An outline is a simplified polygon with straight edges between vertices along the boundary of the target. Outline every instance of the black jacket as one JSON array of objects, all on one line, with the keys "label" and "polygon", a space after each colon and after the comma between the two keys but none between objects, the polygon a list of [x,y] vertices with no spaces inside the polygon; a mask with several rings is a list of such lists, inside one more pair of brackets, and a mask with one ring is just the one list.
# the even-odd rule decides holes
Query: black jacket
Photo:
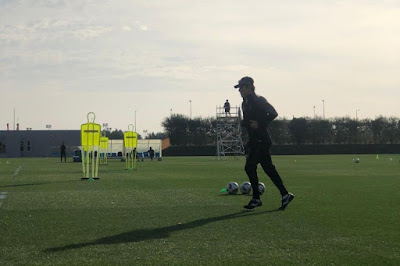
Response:
[{"label": "black jacket", "polygon": [[[242,125],[247,131],[249,139],[247,144],[250,148],[260,144],[266,144],[270,146],[272,144],[271,139],[268,132],[268,127],[269,123],[275,119],[278,115],[276,111],[273,106],[269,104],[267,100],[263,97],[255,94],[252,94],[243,99],[242,108],[243,114],[243,118]],[[258,121],[258,129],[252,129],[250,126],[250,120]]]}]

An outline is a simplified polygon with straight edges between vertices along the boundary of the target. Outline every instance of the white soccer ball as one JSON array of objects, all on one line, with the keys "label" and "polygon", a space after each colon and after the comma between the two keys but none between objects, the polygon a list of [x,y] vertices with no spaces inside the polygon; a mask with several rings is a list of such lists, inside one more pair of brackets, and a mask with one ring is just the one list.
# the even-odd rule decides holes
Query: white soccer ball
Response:
[{"label": "white soccer ball", "polygon": [[354,161],[355,163],[359,163],[360,161],[360,159],[359,158],[355,158]]},{"label": "white soccer ball", "polygon": [[260,195],[261,195],[265,192],[266,188],[264,184],[265,183],[259,182],[258,185],[258,190]]},{"label": "white soccer ball", "polygon": [[251,183],[249,182],[243,182],[240,187],[241,192],[244,194],[248,194],[251,192],[252,186],[251,188]]},{"label": "white soccer ball", "polygon": [[235,194],[237,193],[239,189],[239,185],[235,182],[230,182],[226,187],[227,190],[229,194]]}]

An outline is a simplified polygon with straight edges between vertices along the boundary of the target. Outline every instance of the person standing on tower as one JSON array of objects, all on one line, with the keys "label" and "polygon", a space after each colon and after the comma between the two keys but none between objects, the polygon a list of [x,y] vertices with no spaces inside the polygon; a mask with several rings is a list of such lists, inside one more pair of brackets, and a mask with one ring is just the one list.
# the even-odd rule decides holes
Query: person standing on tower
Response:
[{"label": "person standing on tower", "polygon": [[225,113],[226,117],[229,113],[229,117],[231,115],[230,112],[230,104],[228,100],[229,99],[227,99],[224,105]]}]

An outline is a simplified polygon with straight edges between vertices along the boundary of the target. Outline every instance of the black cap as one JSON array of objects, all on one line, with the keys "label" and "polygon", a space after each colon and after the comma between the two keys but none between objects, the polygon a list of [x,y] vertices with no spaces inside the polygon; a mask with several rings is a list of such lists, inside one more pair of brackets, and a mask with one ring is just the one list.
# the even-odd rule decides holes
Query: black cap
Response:
[{"label": "black cap", "polygon": [[234,88],[240,88],[246,85],[252,85],[253,87],[254,81],[251,77],[246,77],[248,76],[244,77],[240,80],[239,80],[237,85],[234,86]]}]

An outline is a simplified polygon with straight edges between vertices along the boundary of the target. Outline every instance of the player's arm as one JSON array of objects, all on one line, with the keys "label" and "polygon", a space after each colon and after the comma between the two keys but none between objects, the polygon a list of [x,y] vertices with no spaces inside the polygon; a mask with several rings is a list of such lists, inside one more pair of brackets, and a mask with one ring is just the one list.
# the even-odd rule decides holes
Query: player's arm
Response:
[{"label": "player's arm", "polygon": [[[243,115],[243,119],[241,122],[242,136],[242,140],[244,145],[244,149],[245,155],[247,155],[249,151],[249,134],[248,130],[250,129],[250,120],[246,117],[244,116],[244,112]],[[243,103],[242,105],[242,111],[243,109]]]},{"label": "player's arm", "polygon": [[[246,129],[246,130],[250,129],[250,121],[247,116],[246,117],[244,111],[243,113],[243,121],[242,119],[241,124],[242,128]],[[244,109],[244,105],[242,102],[242,112]]]},{"label": "player's arm", "polygon": [[278,115],[278,114],[274,107],[264,98],[260,97],[257,103],[259,112],[257,122],[259,123],[259,127],[264,128],[266,128],[270,122],[272,122]]}]

